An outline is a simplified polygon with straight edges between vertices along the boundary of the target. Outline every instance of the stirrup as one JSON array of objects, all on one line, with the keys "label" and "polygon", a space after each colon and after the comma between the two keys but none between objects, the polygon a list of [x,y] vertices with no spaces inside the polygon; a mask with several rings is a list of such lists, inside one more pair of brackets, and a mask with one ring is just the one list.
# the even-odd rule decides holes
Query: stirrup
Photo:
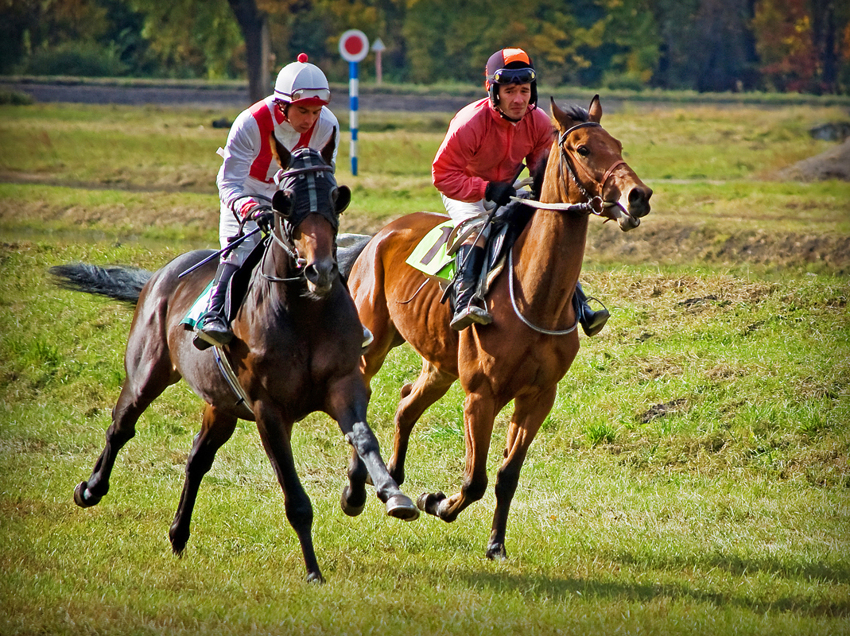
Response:
[{"label": "stirrup", "polygon": [[493,322],[492,315],[485,309],[477,306],[470,302],[466,307],[458,310],[453,317],[450,323],[450,327],[454,330],[461,331],[473,324],[487,325]]},{"label": "stirrup", "polygon": [[363,330],[363,339],[361,349],[365,351],[366,348],[374,341],[374,337],[371,331],[364,325],[362,328]]},{"label": "stirrup", "polygon": [[215,315],[210,315],[208,325],[206,315],[202,322],[202,327],[196,331],[193,343],[198,350],[204,350],[212,346],[225,346],[232,340],[233,334],[226,322],[219,316]]},{"label": "stirrup", "polygon": [[[602,302],[594,297],[586,297],[585,302],[582,304],[580,322],[582,329],[587,336],[591,337],[599,333],[603,328],[610,317],[610,313]],[[603,309],[596,311],[591,310],[587,301],[594,300],[602,304]]]}]

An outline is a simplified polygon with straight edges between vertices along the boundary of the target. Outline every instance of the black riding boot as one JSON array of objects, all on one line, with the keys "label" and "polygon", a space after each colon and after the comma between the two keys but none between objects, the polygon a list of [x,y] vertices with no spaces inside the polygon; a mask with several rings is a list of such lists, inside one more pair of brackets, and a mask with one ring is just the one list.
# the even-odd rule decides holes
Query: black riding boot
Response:
[{"label": "black riding boot", "polygon": [[455,312],[450,325],[453,330],[461,331],[473,323],[485,325],[492,323],[492,317],[486,309],[475,304],[473,297],[477,286],[479,274],[485,258],[484,248],[466,244],[460,246],[457,255],[458,278],[455,284]]},{"label": "black riding boot", "polygon": [[200,350],[204,350],[214,345],[223,346],[229,343],[233,336],[224,308],[227,294],[228,283],[235,272],[240,268],[236,265],[226,262],[219,264],[216,274],[216,284],[211,294],[206,312],[199,322],[199,328],[193,340],[194,346]]},{"label": "black riding boot", "polygon": [[599,333],[606,323],[610,315],[609,311],[605,308],[598,311],[591,310],[587,302],[588,298],[584,293],[581,284],[577,282],[573,301],[573,305],[582,328],[586,335],[590,337]]}]

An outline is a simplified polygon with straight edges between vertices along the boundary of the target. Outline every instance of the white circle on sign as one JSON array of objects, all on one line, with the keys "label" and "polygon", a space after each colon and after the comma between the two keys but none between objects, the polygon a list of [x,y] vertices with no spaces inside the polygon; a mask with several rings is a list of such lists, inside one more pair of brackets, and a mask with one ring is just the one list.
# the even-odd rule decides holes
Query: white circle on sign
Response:
[{"label": "white circle on sign", "polygon": [[369,51],[369,42],[367,36],[361,31],[356,29],[352,29],[344,32],[340,38],[339,45],[339,50],[343,59],[349,62],[358,62],[363,60],[367,55]]}]

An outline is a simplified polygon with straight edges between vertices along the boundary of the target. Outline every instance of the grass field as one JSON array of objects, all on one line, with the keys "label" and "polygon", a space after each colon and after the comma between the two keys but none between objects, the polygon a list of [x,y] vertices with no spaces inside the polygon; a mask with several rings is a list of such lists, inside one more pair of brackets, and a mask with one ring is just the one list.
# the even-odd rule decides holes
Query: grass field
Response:
[{"label": "grass field", "polygon": [[[632,106],[606,115],[602,123],[625,144],[627,160],[655,191],[652,214],[628,235],[600,222],[591,224],[583,282],[613,313],[601,335],[586,339],[524,466],[508,526],[507,561],[494,563],[483,558],[495,500],[492,490],[451,525],[426,516],[409,525],[387,518],[373,497],[361,517],[347,518],[337,504],[345,479],[347,444],[329,418],[315,414],[295,426],[296,461],[315,510],[314,541],[327,585],[307,586],[297,539],[285,520],[283,498],[252,423],[241,423],[202,484],[186,555],[174,558],[166,536],[181,490],[185,458],[200,424],[201,402],[182,384],[171,388],[141,417],[137,435],[119,455],[108,496],[93,509],[78,509],[71,498],[74,485],[87,477],[98,455],[123,378],[123,349],[132,314],[126,306],[57,289],[46,274],[49,266],[72,261],[157,268],[185,250],[217,244],[216,149],[227,135],[209,124],[226,113],[185,109],[52,106],[0,107],[0,491],[0,634],[850,634],[850,252],[850,183],[791,183],[775,180],[776,170],[832,147],[808,137],[808,127],[847,116],[837,108],[794,106]],[[362,113],[359,177],[348,173],[347,142],[340,151],[338,177],[355,192],[343,231],[374,231],[396,215],[440,206],[429,179],[429,166],[451,114]],[[404,492],[457,491],[463,466],[462,395],[456,386],[424,415],[413,436]],[[375,382],[369,420],[387,453],[400,387],[419,372],[418,356],[404,346],[394,352]],[[499,416],[489,459],[491,482],[501,457],[508,413]]]}]

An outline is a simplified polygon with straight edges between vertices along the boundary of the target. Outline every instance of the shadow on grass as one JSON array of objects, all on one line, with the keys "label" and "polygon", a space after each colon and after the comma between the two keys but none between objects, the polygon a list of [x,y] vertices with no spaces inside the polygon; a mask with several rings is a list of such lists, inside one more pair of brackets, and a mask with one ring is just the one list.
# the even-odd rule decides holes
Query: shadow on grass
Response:
[{"label": "shadow on grass", "polygon": [[551,577],[539,574],[520,575],[481,571],[464,573],[459,576],[475,589],[485,588],[497,592],[512,591],[522,595],[557,600],[579,597],[586,601],[593,600],[629,601],[645,604],[657,599],[675,599],[713,605],[719,607],[736,606],[758,614],[784,612],[792,612],[801,616],[838,618],[850,616],[850,599],[832,600],[811,599],[803,594],[797,595],[790,594],[774,599],[759,598],[746,594],[726,594],[704,590],[687,583],[670,583],[644,584],[625,582],[607,582],[590,579],[563,577]]}]

